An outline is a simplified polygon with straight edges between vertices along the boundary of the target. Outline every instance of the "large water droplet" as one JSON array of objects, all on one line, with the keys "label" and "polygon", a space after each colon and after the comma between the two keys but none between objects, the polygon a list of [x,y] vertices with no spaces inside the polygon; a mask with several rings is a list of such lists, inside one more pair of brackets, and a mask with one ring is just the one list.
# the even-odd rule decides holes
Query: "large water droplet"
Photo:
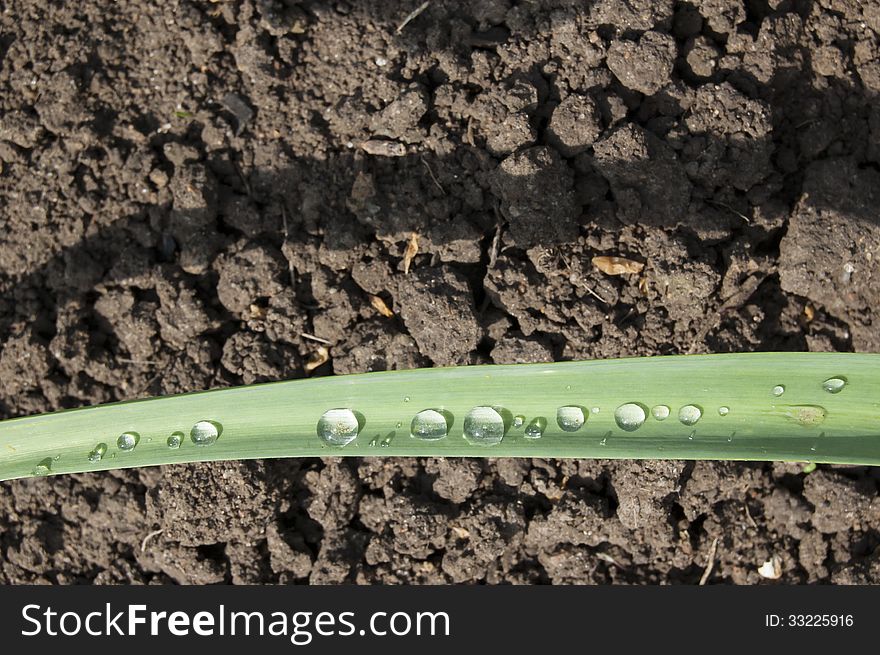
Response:
[{"label": "large water droplet", "polygon": [[772,394],[777,397],[781,396],[783,395],[785,391],[785,387],[782,385],[775,385],[772,390]]},{"label": "large water droplet", "polygon": [[842,391],[846,385],[846,380],[843,378],[837,377],[833,377],[824,381],[822,384],[824,390],[829,393],[836,394]]},{"label": "large water droplet", "polygon": [[446,418],[442,413],[433,409],[426,409],[416,414],[411,423],[411,436],[423,440],[435,440],[443,438],[448,434],[448,426]]},{"label": "large water droplet", "polygon": [[479,406],[472,409],[465,417],[463,424],[464,437],[471,443],[475,445],[495,445],[502,441],[504,434],[504,422],[500,413],[492,407],[484,406]]},{"label": "large water droplet", "polygon": [[651,414],[653,418],[659,421],[662,421],[668,418],[670,414],[670,408],[665,405],[655,405],[651,410]]},{"label": "large water droplet", "polygon": [[120,435],[117,440],[117,447],[121,450],[127,452],[134,450],[140,439],[140,437],[137,433],[128,431],[130,432],[125,432]]},{"label": "large water droplet", "polygon": [[524,431],[524,437],[531,439],[537,439],[542,437],[547,425],[546,419],[542,417],[537,417],[530,422]]},{"label": "large water droplet", "polygon": [[352,410],[345,408],[338,408],[326,411],[319,420],[317,426],[317,433],[321,440],[331,446],[344,446],[350,443],[357,437],[360,427],[356,416]]},{"label": "large water droplet", "polygon": [[636,430],[643,425],[646,419],[646,413],[644,408],[640,405],[636,403],[625,403],[617,408],[614,414],[616,423],[622,430],[630,432]]},{"label": "large water droplet", "polygon": [[702,416],[702,410],[698,406],[689,404],[681,407],[678,416],[680,422],[685,425],[691,426],[697,423]]},{"label": "large water droplet", "polygon": [[787,418],[795,422],[804,427],[811,427],[819,425],[824,421],[827,415],[827,411],[823,407],[814,405],[794,405],[785,407],[784,414]]},{"label": "large water droplet", "polygon": [[580,429],[584,424],[586,420],[586,416],[582,408],[578,406],[563,406],[558,408],[557,413],[557,423],[562,430],[566,432],[574,432]]},{"label": "large water droplet", "polygon": [[180,448],[183,442],[184,438],[184,433],[177,431],[179,432],[174,432],[167,438],[166,443],[169,449],[176,449]]},{"label": "large water droplet", "polygon": [[92,463],[100,462],[103,458],[107,451],[107,445],[104,443],[98,443],[95,447],[88,455],[88,461]]},{"label": "large water droplet", "polygon": [[39,462],[34,468],[31,475],[38,476],[46,476],[51,472],[52,458],[47,457]]},{"label": "large water droplet", "polygon": [[216,442],[222,431],[220,424],[214,421],[204,420],[195,423],[190,432],[190,439],[195,445],[202,446],[210,445]]}]

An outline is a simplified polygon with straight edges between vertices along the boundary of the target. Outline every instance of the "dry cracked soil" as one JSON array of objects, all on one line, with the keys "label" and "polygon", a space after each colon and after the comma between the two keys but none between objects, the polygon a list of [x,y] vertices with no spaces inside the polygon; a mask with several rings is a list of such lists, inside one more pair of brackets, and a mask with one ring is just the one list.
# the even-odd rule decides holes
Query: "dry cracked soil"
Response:
[{"label": "dry cracked soil", "polygon": [[[880,299],[880,103],[880,3],[876,0],[488,0],[476,3],[437,0],[403,26],[418,0],[136,0],[65,2],[9,0],[0,23],[0,418],[111,401],[298,377],[457,364],[528,362],[698,352],[880,350],[873,310]],[[0,581],[7,583],[698,583],[714,551],[710,583],[764,583],[758,567],[772,560],[784,583],[871,583],[880,581],[880,476],[875,469],[769,463],[327,458],[204,464],[0,483]],[[609,276],[591,263],[602,254],[643,262],[640,274]],[[329,341],[329,359],[315,368],[319,345],[303,333]],[[419,251],[403,268],[414,233]]]}]

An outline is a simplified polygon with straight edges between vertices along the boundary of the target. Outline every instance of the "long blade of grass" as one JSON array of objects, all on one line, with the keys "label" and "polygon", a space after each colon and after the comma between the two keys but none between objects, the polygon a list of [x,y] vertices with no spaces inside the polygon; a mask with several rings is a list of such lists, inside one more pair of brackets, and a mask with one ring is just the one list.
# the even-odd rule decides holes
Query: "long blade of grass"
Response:
[{"label": "long blade of grass", "polygon": [[[0,422],[0,479],[210,460],[320,456],[438,456],[778,460],[880,465],[880,355],[820,353],[757,353],[749,354],[662,357],[545,364],[427,369],[320,378],[225,389],[70,410]],[[351,411],[357,419],[357,436],[345,446],[334,446],[319,438],[321,416],[333,409]],[[411,423],[418,412],[429,409],[446,421],[449,434],[436,440],[411,436]],[[501,417],[503,438],[495,445],[474,445],[465,433],[492,434],[480,421]],[[322,428],[346,431],[346,411],[329,414],[332,420]],[[210,441],[212,425],[220,436],[207,446],[196,441]],[[476,422],[466,418],[475,407],[494,408],[476,412]],[[578,430],[568,432],[579,423],[579,409],[586,421]]]}]

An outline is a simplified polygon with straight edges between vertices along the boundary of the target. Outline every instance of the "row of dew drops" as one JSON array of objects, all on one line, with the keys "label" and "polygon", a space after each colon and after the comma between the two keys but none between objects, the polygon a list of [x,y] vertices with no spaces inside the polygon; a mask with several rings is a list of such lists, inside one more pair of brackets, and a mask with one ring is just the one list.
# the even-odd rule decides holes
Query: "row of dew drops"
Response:
[{"label": "row of dew drops", "polygon": [[[195,423],[190,432],[190,439],[196,446],[207,446],[216,442],[222,432],[222,425],[215,421],[202,420]],[[133,431],[126,431],[119,435],[116,441],[117,449],[122,452],[130,452],[135,450],[141,440],[140,434]],[[87,455],[88,461],[94,464],[101,462],[108,454],[108,447],[106,443],[100,442]],[[33,474],[39,476],[49,475],[53,462],[59,460],[60,456],[43,459],[34,469]],[[179,449],[183,444],[185,437],[184,432],[176,431],[171,433],[166,440],[167,448],[173,450]],[[111,452],[110,457],[115,458],[116,454]]]},{"label": "row of dew drops", "polygon": [[[489,406],[477,406],[469,411],[463,422],[463,437],[472,444],[489,446],[501,443],[506,430],[504,417],[497,408]],[[346,408],[337,408],[326,411],[319,420],[317,427],[318,436],[326,444],[332,446],[344,446],[352,442],[359,434],[361,425],[355,412]],[[413,438],[430,441],[441,439],[448,435],[450,422],[446,412],[435,409],[426,409],[417,413],[411,422],[410,433]],[[639,429],[647,420],[646,408],[641,404],[630,402],[618,406],[614,413],[615,422],[620,429],[629,432]],[[566,432],[577,432],[586,422],[588,415],[581,406],[567,405],[558,408],[556,416],[559,428]],[[694,426],[702,417],[703,411],[698,405],[686,404],[679,409],[678,419],[684,426]],[[548,423],[545,418],[537,417],[524,427],[524,437],[532,439],[542,437]],[[837,377],[824,380],[822,387],[827,393],[836,394],[843,390],[847,380]],[[658,421],[666,420],[672,414],[668,405],[656,405],[650,409],[651,416]],[[775,385],[770,392],[776,397],[782,396],[785,390],[784,385]],[[513,427],[518,428],[525,424],[525,416],[518,415],[513,418]],[[726,405],[718,408],[719,416],[727,416],[731,410]],[[594,406],[589,413],[597,413],[601,410]],[[387,438],[380,445],[387,446],[391,441]]]},{"label": "row of dew drops", "polygon": [[[504,418],[499,410],[490,406],[476,406],[466,415],[463,424],[463,435],[468,442],[477,445],[494,445],[501,442],[506,430]],[[330,446],[346,446],[358,436],[361,426],[357,416],[351,409],[339,408],[326,411],[318,421],[317,432],[320,439]],[[415,414],[410,427],[412,437],[428,441],[442,439],[448,435],[450,422],[447,413],[436,409],[425,409]],[[614,419],[620,429],[631,433],[641,427],[647,419],[646,407],[631,401],[618,406],[614,413]],[[567,405],[558,408],[556,417],[559,428],[566,432],[576,432],[585,424],[588,416],[581,406]],[[190,439],[196,446],[207,446],[216,442],[222,432],[222,425],[215,421],[203,420],[195,423],[190,432]],[[679,408],[678,419],[683,425],[693,426],[702,418],[702,410],[698,405],[688,404]],[[120,452],[132,452],[138,445],[141,437],[137,432],[127,431],[119,435],[115,444]],[[542,437],[547,425],[546,418],[538,417],[525,425],[523,436],[533,440]],[[847,380],[834,376],[822,382],[823,390],[835,394],[843,390]],[[92,464],[102,461],[108,452],[108,444],[101,442],[87,455]],[[33,470],[33,474],[38,476],[49,475],[53,463],[61,456],[43,459]],[[668,405],[657,405],[650,409],[651,416],[658,421],[666,420],[672,414]],[[166,447],[173,450],[182,447],[185,436],[183,432],[175,431],[166,440]],[[513,427],[520,428],[525,424],[525,416],[518,415],[513,418]],[[785,392],[784,386],[776,384],[771,393],[778,398]],[[731,410],[726,405],[718,408],[719,416],[727,416]],[[589,413],[599,413],[599,407],[593,407]],[[381,444],[386,447],[391,441],[387,438]]]}]

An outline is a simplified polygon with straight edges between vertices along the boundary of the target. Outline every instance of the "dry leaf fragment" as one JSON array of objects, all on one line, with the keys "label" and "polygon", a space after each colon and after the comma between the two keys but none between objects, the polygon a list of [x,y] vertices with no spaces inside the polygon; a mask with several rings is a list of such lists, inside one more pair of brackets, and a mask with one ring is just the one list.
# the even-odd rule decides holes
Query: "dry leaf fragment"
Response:
[{"label": "dry leaf fragment", "polygon": [[644,264],[634,260],[616,256],[599,256],[591,258],[594,266],[604,273],[611,275],[631,274],[640,273],[644,268]]},{"label": "dry leaf fragment", "polygon": [[329,360],[329,349],[324,346],[319,346],[309,357],[304,367],[307,372],[309,372],[317,368]]},{"label": "dry leaf fragment", "polygon": [[394,316],[393,312],[387,305],[381,297],[374,295],[370,296],[371,305],[382,315],[386,317],[392,317]]},{"label": "dry leaf fragment", "polygon": [[361,148],[368,154],[377,156],[396,157],[403,157],[406,153],[406,147],[401,143],[393,141],[380,140],[376,139],[372,139],[361,143]]},{"label": "dry leaf fragment", "polygon": [[404,274],[408,274],[412,260],[418,252],[419,248],[419,243],[418,245],[419,238],[418,234],[414,232],[411,236],[404,253],[403,260],[403,268]]}]

